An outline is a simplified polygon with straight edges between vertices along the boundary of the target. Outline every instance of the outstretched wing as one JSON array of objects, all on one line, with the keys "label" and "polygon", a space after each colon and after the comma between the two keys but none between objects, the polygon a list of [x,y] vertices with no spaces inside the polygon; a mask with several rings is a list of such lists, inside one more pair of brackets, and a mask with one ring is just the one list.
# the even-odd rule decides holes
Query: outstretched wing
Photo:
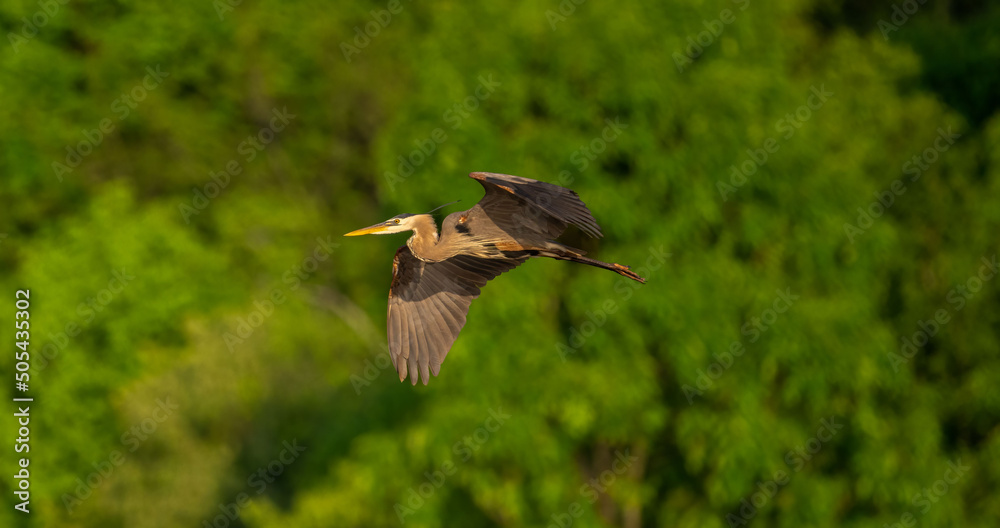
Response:
[{"label": "outstretched wing", "polygon": [[393,264],[393,274],[388,303],[387,328],[390,355],[401,382],[409,373],[412,385],[417,384],[418,374],[426,386],[431,374],[437,376],[443,361],[465,323],[471,301],[479,296],[481,288],[490,280],[504,272],[514,268],[526,260],[528,256],[505,259],[486,259],[460,255],[438,262],[424,262],[415,257],[407,246],[403,246],[396,253]]},{"label": "outstretched wing", "polygon": [[551,238],[559,236],[565,229],[567,225],[574,225],[592,237],[601,237],[602,233],[596,221],[586,206],[574,191],[553,184],[516,176],[482,172],[473,172],[470,177],[479,181],[486,190],[486,194],[479,204],[486,213],[499,227],[515,232],[522,230],[527,226]]}]

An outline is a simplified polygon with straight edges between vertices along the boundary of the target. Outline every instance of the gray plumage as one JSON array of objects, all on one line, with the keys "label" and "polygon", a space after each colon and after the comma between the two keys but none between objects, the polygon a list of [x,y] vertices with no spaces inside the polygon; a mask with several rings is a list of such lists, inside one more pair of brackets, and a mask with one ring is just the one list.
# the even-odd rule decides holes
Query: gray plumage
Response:
[{"label": "gray plumage", "polygon": [[441,365],[465,323],[471,301],[478,297],[488,281],[534,257],[546,257],[577,262],[607,269],[639,282],[646,282],[626,266],[598,261],[583,256],[585,252],[554,242],[571,224],[594,238],[602,236],[595,219],[576,193],[563,187],[522,177],[491,173],[477,172],[469,175],[481,183],[486,191],[484,198],[469,210],[449,214],[443,221],[440,235],[431,215],[399,215],[381,223],[346,234],[384,234],[410,231],[414,233],[395,255],[388,303],[387,324],[390,354],[401,381],[408,376],[414,385],[420,379],[425,385],[432,374],[437,377]]}]

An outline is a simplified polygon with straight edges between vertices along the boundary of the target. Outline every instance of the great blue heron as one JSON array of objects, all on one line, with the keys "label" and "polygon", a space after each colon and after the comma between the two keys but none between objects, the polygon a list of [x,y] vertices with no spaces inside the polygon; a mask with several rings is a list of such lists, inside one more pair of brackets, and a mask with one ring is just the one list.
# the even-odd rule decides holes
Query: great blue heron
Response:
[{"label": "great blue heron", "polygon": [[465,323],[471,301],[479,296],[481,287],[497,276],[516,267],[531,257],[545,257],[576,262],[610,270],[641,283],[646,281],[623,265],[595,260],[583,256],[585,252],[553,241],[571,224],[594,238],[603,234],[589,210],[574,191],[555,185],[517,176],[476,172],[469,176],[479,181],[486,190],[484,198],[469,210],[450,214],[443,220],[441,235],[431,214],[400,214],[388,220],[344,235],[386,234],[413,231],[413,235],[395,253],[388,303],[387,325],[390,355],[402,382],[409,372],[412,385],[416,385],[419,376],[426,386],[431,374],[437,377],[441,365]]}]

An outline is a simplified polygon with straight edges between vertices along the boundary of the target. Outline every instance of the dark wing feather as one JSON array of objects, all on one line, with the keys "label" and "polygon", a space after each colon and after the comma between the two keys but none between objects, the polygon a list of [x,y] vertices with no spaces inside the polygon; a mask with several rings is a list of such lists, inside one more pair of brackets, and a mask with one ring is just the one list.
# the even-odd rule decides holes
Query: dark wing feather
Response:
[{"label": "dark wing feather", "polygon": [[488,192],[480,204],[488,215],[492,208],[510,209],[509,196],[516,197],[522,209],[527,208],[529,213],[549,217],[563,224],[562,229],[568,224],[576,226],[592,237],[601,237],[602,233],[598,224],[586,206],[574,191],[553,184],[516,176],[482,172],[473,172],[470,177],[479,181]]},{"label": "dark wing feather", "polygon": [[440,262],[424,262],[415,257],[407,246],[403,246],[396,253],[393,264],[393,279],[390,287],[387,322],[390,355],[401,381],[409,374],[412,384],[416,384],[419,377],[426,386],[432,373],[436,377],[443,361],[465,323],[471,301],[479,296],[482,287],[490,280],[504,272],[514,268],[526,260],[527,256],[503,259],[485,259],[463,255],[459,255]]}]

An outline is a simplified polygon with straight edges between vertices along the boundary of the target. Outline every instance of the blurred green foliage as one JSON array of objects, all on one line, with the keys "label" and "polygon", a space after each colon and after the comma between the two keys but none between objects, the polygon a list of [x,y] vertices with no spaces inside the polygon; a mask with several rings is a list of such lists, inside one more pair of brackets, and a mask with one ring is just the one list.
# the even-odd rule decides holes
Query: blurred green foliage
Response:
[{"label": "blurred green foliage", "polygon": [[[0,57],[0,338],[12,349],[13,291],[31,288],[32,358],[31,516],[12,510],[12,479],[2,478],[2,526],[260,527],[405,526],[897,526],[995,526],[1000,475],[1000,286],[973,278],[996,253],[1000,224],[999,9],[963,1],[870,5],[852,0],[619,2],[525,2],[485,5],[456,2],[133,2],[13,0],[0,5],[0,25],[8,37]],[[340,234],[403,212],[419,213],[456,198],[465,209],[482,196],[472,170],[500,172],[563,183],[579,192],[605,230],[601,242],[568,236],[598,258],[642,267],[650,283],[635,289],[613,274],[562,262],[534,261],[486,287],[440,374],[426,387],[399,383],[382,355],[390,259],[402,236],[341,240]],[[13,412],[3,411],[3,474],[15,472]],[[3,372],[14,372],[13,354],[2,354]],[[608,122],[624,125],[608,142]]]}]

